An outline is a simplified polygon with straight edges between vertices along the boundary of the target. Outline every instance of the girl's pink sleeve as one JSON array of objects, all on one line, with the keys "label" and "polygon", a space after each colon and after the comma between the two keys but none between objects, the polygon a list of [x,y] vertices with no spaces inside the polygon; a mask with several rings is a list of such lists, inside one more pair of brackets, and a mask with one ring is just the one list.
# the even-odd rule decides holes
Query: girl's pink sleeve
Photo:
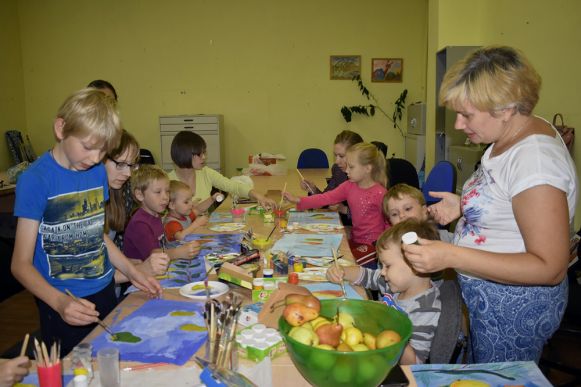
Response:
[{"label": "girl's pink sleeve", "polygon": [[343,202],[347,199],[347,194],[349,187],[349,182],[347,181],[338,186],[336,189],[323,193],[301,198],[300,202],[297,205],[297,210],[302,210],[314,208],[318,208]]}]

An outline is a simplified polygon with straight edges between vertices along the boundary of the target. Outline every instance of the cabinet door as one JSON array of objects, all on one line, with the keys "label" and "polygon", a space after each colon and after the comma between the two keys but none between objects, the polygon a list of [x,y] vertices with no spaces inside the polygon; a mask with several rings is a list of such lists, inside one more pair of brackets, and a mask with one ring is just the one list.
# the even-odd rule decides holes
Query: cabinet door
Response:
[{"label": "cabinet door", "polygon": [[[220,167],[220,150],[219,135],[215,132],[211,133],[197,133],[205,140],[207,147],[207,152],[206,165],[221,172]],[[177,132],[172,133],[168,132],[162,132],[161,139],[162,168],[167,171],[172,170],[174,167],[171,157],[171,144]]]}]

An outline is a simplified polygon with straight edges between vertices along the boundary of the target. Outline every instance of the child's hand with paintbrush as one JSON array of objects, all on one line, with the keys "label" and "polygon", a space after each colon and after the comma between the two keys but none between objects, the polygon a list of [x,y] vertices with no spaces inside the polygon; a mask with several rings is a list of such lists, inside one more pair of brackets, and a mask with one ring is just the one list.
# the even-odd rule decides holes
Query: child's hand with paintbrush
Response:
[{"label": "child's hand with paintbrush", "polygon": [[57,304],[54,308],[60,315],[64,321],[73,326],[83,326],[98,322],[99,313],[96,309],[95,304],[83,298],[74,298],[64,293],[60,293],[58,299]]},{"label": "child's hand with paintbrush", "polygon": [[283,195],[284,199],[288,201],[289,202],[296,204],[300,202],[300,197],[299,197],[288,192],[285,192]]},{"label": "child's hand with paintbrush", "polygon": [[345,280],[352,283],[359,279],[360,273],[360,266],[350,266],[344,267],[340,265],[332,264],[327,270],[326,274],[326,278],[331,282],[336,283],[340,283]]},{"label": "child's hand with paintbrush", "polygon": [[197,256],[200,250],[200,245],[198,241],[191,241],[182,244],[175,248],[166,250],[167,253],[172,260],[177,259],[192,259]]}]

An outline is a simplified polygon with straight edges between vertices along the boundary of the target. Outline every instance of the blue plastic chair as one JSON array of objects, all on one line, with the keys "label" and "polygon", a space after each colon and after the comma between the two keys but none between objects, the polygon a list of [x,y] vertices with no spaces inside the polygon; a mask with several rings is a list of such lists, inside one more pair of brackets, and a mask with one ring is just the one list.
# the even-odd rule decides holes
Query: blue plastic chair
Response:
[{"label": "blue plastic chair", "polygon": [[309,148],[302,151],[298,159],[297,164],[297,169],[316,168],[329,168],[329,164],[328,159],[324,151],[320,149],[316,148]]},{"label": "blue plastic chair", "polygon": [[437,202],[441,200],[433,197],[427,193],[431,191],[436,192],[447,192],[454,193],[456,188],[456,171],[452,163],[444,160],[437,163],[432,169],[427,177],[426,181],[422,187],[422,191],[428,206]]}]

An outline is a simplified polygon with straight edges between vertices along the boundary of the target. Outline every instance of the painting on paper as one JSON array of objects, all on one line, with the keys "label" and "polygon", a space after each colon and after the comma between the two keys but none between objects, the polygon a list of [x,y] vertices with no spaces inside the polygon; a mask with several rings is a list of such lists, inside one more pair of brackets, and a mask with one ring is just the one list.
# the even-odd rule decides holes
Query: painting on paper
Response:
[{"label": "painting on paper", "polygon": [[190,234],[185,237],[184,242],[197,241],[200,243],[200,251],[199,255],[204,257],[209,254],[217,255],[240,254],[241,250],[241,243],[243,238],[243,234],[238,233],[234,234]]},{"label": "painting on paper", "polygon": [[402,82],[403,74],[403,58],[372,58],[372,67],[371,71],[372,77],[372,82]]},{"label": "painting on paper", "polygon": [[551,385],[541,372],[537,365],[531,361],[524,361],[522,362],[512,362],[481,364],[445,364],[441,365],[432,364],[412,365],[411,368],[415,379],[419,387],[438,386],[448,386],[462,380],[467,386],[469,381],[474,383],[469,385],[497,387],[512,386],[523,386],[527,387],[540,386],[549,386]]},{"label": "painting on paper", "polygon": [[210,215],[209,222],[210,223],[228,223],[233,222],[233,217],[231,213],[229,212],[221,212],[215,211]]},{"label": "painting on paper", "polygon": [[[339,298],[343,297],[343,293],[340,285],[328,282],[323,283],[314,283],[302,285],[306,288],[316,297],[320,299],[332,299]],[[346,298],[353,299],[364,299],[351,285],[346,283],[345,286]]]},{"label": "painting on paper", "polygon": [[110,327],[121,339],[113,341],[110,335],[104,332],[92,341],[94,358],[100,349],[106,347],[114,347],[119,349],[121,361],[134,361],[146,363],[166,362],[178,365],[182,365],[192,357],[205,342],[207,338],[207,331],[203,315],[203,304],[201,303],[166,300],[150,300],[119,322]]},{"label": "painting on paper", "polygon": [[296,222],[300,224],[322,224],[341,225],[339,214],[337,212],[325,211],[315,211],[311,212],[301,211],[290,211],[289,216],[288,223]]},{"label": "painting on paper", "polygon": [[281,251],[288,252],[296,256],[313,257],[323,257],[332,256],[332,249],[337,250],[341,243],[343,235],[341,234],[285,234],[282,238],[277,241],[272,248],[272,251]]},{"label": "painting on paper", "polygon": [[361,56],[357,55],[335,55],[330,57],[330,80],[351,80],[355,77],[361,75]]}]

